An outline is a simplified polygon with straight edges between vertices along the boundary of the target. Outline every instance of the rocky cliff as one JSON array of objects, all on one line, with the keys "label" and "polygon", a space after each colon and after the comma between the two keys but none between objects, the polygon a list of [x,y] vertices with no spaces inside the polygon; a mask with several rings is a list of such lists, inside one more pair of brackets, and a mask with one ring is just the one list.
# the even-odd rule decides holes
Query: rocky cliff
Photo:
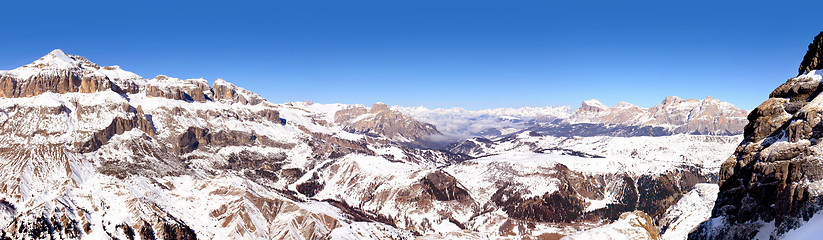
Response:
[{"label": "rocky cliff", "polygon": [[823,66],[819,64],[819,57],[823,52],[821,46],[822,31],[809,47],[800,67],[800,75],[789,79],[774,90],[765,101],[748,115],[749,122],[745,129],[743,142],[736,148],[734,155],[724,162],[720,172],[720,187],[717,200],[712,211],[712,219],[702,224],[698,230],[690,234],[690,239],[723,239],[780,238],[787,232],[802,225],[820,211],[823,191],[823,145],[818,144],[823,132],[823,98],[820,94],[823,88],[820,83],[823,78],[818,72]]}]

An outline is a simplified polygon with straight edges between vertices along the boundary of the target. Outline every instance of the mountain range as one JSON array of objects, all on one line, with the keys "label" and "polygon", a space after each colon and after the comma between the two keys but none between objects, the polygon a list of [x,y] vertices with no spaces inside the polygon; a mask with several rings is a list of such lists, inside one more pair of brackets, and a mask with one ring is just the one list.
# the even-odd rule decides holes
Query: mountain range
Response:
[{"label": "mountain range", "polygon": [[735,135],[742,134],[748,112],[729,103],[710,97],[700,100],[691,99],[686,100],[673,96],[665,98],[661,103],[650,108],[643,108],[629,103],[621,102],[612,107],[608,107],[596,99],[584,101],[576,111],[566,106],[487,109],[477,110],[468,110],[460,108],[442,109],[428,109],[424,107],[407,107],[395,106],[391,108],[421,121],[434,124],[445,135],[438,139],[454,141],[473,137],[494,138],[503,136],[527,129],[538,130],[546,134],[560,136],[620,136],[624,137],[643,136],[665,136],[679,134],[710,135]]},{"label": "mountain range", "polygon": [[[206,79],[181,79],[160,75],[149,80],[116,66],[103,67],[79,56],[56,50],[29,64],[0,74],[0,239],[411,239],[474,238],[587,239],[591,238],[684,239],[694,228],[709,229],[704,220],[721,214],[706,207],[724,201],[731,175],[728,156],[760,138],[792,117],[760,106],[750,114],[718,99],[688,100],[668,96],[661,104],[647,109],[622,102],[610,108],[595,100],[584,101],[580,108],[556,107],[481,110],[408,108],[377,103],[371,106],[307,102],[271,103],[253,92],[218,78],[210,86]],[[795,139],[812,136],[802,131],[790,130]],[[764,124],[743,126],[752,119],[766,119]]]}]

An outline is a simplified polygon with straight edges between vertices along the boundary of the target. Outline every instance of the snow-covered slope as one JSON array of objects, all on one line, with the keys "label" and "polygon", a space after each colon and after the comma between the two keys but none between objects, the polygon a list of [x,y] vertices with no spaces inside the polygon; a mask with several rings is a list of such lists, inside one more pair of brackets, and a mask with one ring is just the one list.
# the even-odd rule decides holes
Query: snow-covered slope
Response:
[{"label": "snow-covered slope", "polygon": [[665,216],[661,221],[663,225],[668,226],[660,232],[662,232],[662,238],[667,240],[682,239],[686,239],[689,233],[693,231],[700,223],[710,218],[711,214],[711,210],[717,197],[719,186],[715,184],[696,184],[695,188],[682,197],[676,204],[667,209]]},{"label": "snow-covered slope", "polygon": [[578,239],[582,240],[589,239],[616,240],[627,239],[647,239],[651,240],[660,239],[659,233],[657,233],[657,228],[650,217],[642,212],[639,211],[623,213],[618,220],[612,223],[592,229],[580,232],[560,239],[565,240],[573,240]]}]

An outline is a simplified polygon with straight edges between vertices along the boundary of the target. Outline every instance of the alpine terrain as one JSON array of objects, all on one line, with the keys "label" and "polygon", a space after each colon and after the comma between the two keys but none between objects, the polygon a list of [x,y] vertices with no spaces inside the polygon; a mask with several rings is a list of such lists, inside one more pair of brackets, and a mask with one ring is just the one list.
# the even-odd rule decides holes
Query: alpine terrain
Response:
[{"label": "alpine terrain", "polygon": [[718,99],[687,100],[671,96],[649,109],[622,102],[610,108],[595,100],[583,101],[581,108],[557,107],[476,110],[389,106],[378,102],[372,106],[302,102],[272,104],[253,92],[223,80],[181,79],[162,75],[147,79],[116,66],[100,66],[85,58],[55,50],[29,64],[0,74],[0,239],[456,239],[664,239],[750,237],[763,231],[776,237],[810,219],[818,209],[820,175],[816,141],[820,131],[819,66],[822,36],[817,37],[801,67],[801,75],[778,87],[769,100],[750,113]]}]

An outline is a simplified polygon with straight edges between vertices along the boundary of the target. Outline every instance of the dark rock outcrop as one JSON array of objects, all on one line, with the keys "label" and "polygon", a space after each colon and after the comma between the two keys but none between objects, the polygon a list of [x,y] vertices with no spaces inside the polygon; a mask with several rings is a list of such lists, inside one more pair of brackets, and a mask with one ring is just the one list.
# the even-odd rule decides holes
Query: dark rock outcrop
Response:
[{"label": "dark rock outcrop", "polygon": [[823,32],[822,32],[816,36],[811,44],[809,44],[807,52],[802,61],[799,68],[798,72],[798,76],[808,72],[812,70],[823,69],[823,60],[821,54],[823,51]]},{"label": "dark rock outcrop", "polygon": [[189,153],[199,148],[199,147],[208,145],[220,147],[227,146],[249,146],[255,144],[259,137],[253,132],[235,131],[231,130],[211,132],[208,128],[189,127],[186,131],[179,135],[177,139],[177,146],[179,153]]},{"label": "dark rock outcrop", "polygon": [[449,201],[453,200],[464,201],[470,201],[471,197],[468,192],[454,177],[441,170],[437,170],[428,174],[423,178],[421,179],[422,185],[427,192],[438,201]]},{"label": "dark rock outcrop", "polygon": [[133,129],[139,129],[150,136],[155,136],[156,133],[152,124],[147,118],[140,106],[136,109],[129,105],[124,106],[126,107],[131,116],[130,118],[124,118],[118,117],[112,120],[109,126],[102,130],[95,133],[94,134],[91,139],[82,144],[81,148],[81,152],[85,153],[94,151],[107,143],[109,139],[115,135],[118,135]]},{"label": "dark rock outcrop", "polygon": [[493,195],[491,200],[509,214],[512,218],[548,222],[567,223],[579,220],[583,216],[583,212],[586,206],[585,201],[579,196],[569,184],[563,184],[559,190],[551,193],[547,193],[541,196],[526,198],[520,196],[524,194],[516,191],[512,188],[506,187],[501,188]]},{"label": "dark rock outcrop", "polygon": [[637,209],[647,214],[655,219],[660,219],[668,208],[673,205],[686,193],[693,189],[696,183],[709,181],[706,177],[695,173],[694,171],[677,171],[659,175],[644,175],[637,180],[637,188],[639,196]]}]

